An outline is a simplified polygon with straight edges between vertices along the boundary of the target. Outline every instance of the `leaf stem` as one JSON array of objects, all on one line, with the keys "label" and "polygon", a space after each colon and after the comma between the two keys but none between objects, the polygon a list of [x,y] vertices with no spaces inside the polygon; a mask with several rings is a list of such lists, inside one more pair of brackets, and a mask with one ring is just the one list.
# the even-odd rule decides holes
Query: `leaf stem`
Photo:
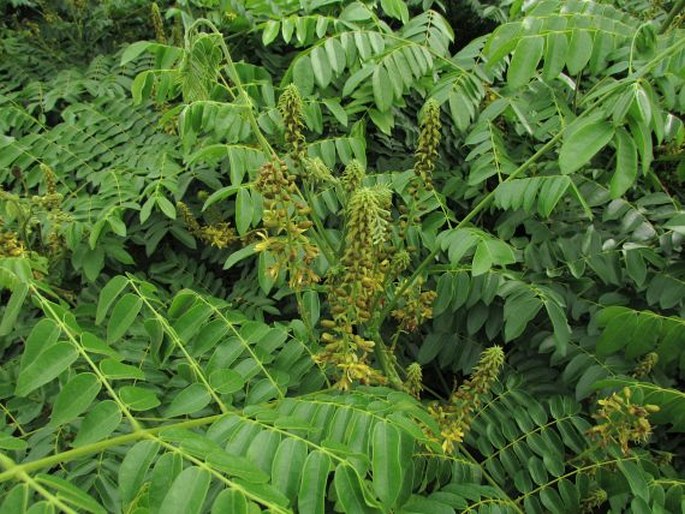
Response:
[{"label": "leaf stem", "polygon": [[[373,327],[376,332],[387,316],[395,307],[397,303],[404,293],[409,289],[436,257],[440,251],[440,247],[436,246],[424,259],[415,270],[413,274],[406,280],[393,297],[385,306],[378,317]],[[505,179],[502,183],[508,182],[517,178],[542,156],[548,152],[561,138],[563,131],[560,131]],[[455,230],[462,228],[483,210],[488,207],[494,198],[497,187],[482,198],[480,202],[456,225]]]},{"label": "leaf stem", "polygon": [[664,34],[670,27],[673,22],[682,11],[685,7],[685,0],[678,0],[674,5],[667,15],[667,16],[660,28],[659,33]]}]

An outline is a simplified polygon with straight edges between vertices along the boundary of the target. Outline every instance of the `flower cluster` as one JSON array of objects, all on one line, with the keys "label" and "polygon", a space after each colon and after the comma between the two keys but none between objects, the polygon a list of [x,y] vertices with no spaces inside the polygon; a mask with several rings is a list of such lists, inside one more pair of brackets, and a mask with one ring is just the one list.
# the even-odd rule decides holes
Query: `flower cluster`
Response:
[{"label": "flower cluster", "polygon": [[325,345],[323,350],[315,355],[315,361],[319,364],[327,364],[333,366],[336,370],[339,378],[335,386],[342,390],[348,390],[353,383],[358,382],[365,384],[386,384],[386,378],[368,364],[369,353],[373,351],[375,343],[354,333],[351,325],[342,321],[324,320],[320,323],[326,331],[322,333],[321,340]]},{"label": "flower cluster", "polygon": [[585,498],[581,501],[581,513],[585,514],[589,514],[606,502],[608,498],[607,492],[603,489],[599,488],[596,488]]},{"label": "flower cluster", "polygon": [[389,268],[389,260],[384,256],[387,252],[385,246],[390,213],[391,193],[387,188],[358,187],[349,191],[344,249],[337,270],[330,274],[328,280],[328,296],[332,320],[325,320],[320,324],[327,330],[322,334],[323,350],[316,356],[319,362],[329,364],[336,368],[341,376],[336,386],[346,390],[355,381],[365,384],[381,384],[386,382],[386,378],[368,364],[370,353],[376,344],[356,333],[354,328],[370,320],[378,292],[382,291],[386,274]]},{"label": "flower cluster", "polygon": [[632,377],[638,379],[642,379],[648,376],[652,371],[658,362],[660,358],[656,352],[650,352],[645,355],[637,364],[634,370],[633,369]]},{"label": "flower cluster", "polygon": [[449,403],[445,405],[435,404],[429,407],[429,411],[436,420],[440,426],[443,450],[447,453],[453,452],[455,443],[462,442],[471,425],[473,412],[478,409],[482,402],[483,397],[487,394],[498,377],[504,362],[504,354],[502,348],[498,346],[493,346],[484,351],[469,380],[460,385],[458,389],[451,396]]},{"label": "flower cluster", "polygon": [[418,398],[423,388],[423,380],[422,369],[419,363],[415,362],[408,366],[406,371],[407,375],[404,384],[405,389],[414,396]]},{"label": "flower cluster", "polygon": [[167,40],[164,29],[164,26],[162,16],[159,7],[156,2],[152,2],[150,9],[150,15],[155,34],[155,37],[158,43],[166,44]]},{"label": "flower cluster", "polygon": [[413,332],[426,320],[432,318],[433,312],[433,304],[438,294],[434,291],[421,291],[422,282],[418,280],[415,287],[409,290],[405,295],[402,306],[392,311],[392,315],[398,322],[401,330],[408,332]]},{"label": "flower cluster", "polygon": [[588,431],[588,435],[599,440],[601,446],[607,446],[612,443],[618,443],[624,455],[629,454],[631,442],[642,444],[646,443],[651,435],[652,428],[647,416],[660,410],[658,406],[649,404],[645,405],[632,402],[632,391],[627,387],[618,393],[612,393],[609,397],[598,400],[599,409],[593,416],[599,423]]},{"label": "flower cluster", "polygon": [[305,145],[305,138],[303,132],[304,125],[302,112],[303,108],[302,100],[298,89],[294,84],[290,84],[285,89],[278,101],[278,109],[283,119],[284,125],[284,135],[288,148],[289,153],[293,160],[299,163],[303,162],[306,156]]},{"label": "flower cluster", "polygon": [[355,191],[348,202],[345,241],[345,247],[340,262],[342,269],[339,277],[334,277],[335,281],[329,289],[329,301],[331,305],[331,311],[335,318],[343,317],[354,324],[366,322],[371,318],[373,303],[378,292],[382,291],[385,274],[390,263],[383,257],[386,250],[384,246],[386,239],[390,213],[391,193],[387,188],[372,187],[362,187]]},{"label": "flower cluster", "polygon": [[17,166],[12,169],[13,175],[24,184],[26,195],[22,196],[5,191],[0,188],[0,202],[7,202],[13,206],[12,210],[17,226],[21,227],[20,236],[10,231],[5,238],[8,252],[23,256],[30,252],[24,251],[24,245],[33,250],[39,251],[49,256],[52,263],[58,258],[64,255],[65,243],[62,232],[64,224],[71,220],[71,216],[62,209],[63,195],[58,192],[56,176],[52,168],[45,164],[41,164],[40,169],[43,176],[44,194],[29,196],[29,191],[21,171]]},{"label": "flower cluster", "polygon": [[40,168],[43,175],[44,181],[46,188],[46,193],[45,195],[33,197],[33,202],[41,206],[47,210],[58,210],[62,201],[62,195],[57,192],[56,181],[56,177],[51,167],[41,163]]},{"label": "flower cluster", "polygon": [[313,158],[306,158],[303,163],[303,166],[306,173],[305,175],[308,180],[315,183],[334,183],[338,181],[332,174],[330,169],[325,164],[321,158],[317,157]]},{"label": "flower cluster", "polygon": [[343,173],[341,181],[344,189],[347,194],[350,195],[359,188],[361,187],[364,178],[366,174],[364,167],[357,159],[352,159],[346,166]]},{"label": "flower cluster", "polygon": [[220,249],[225,248],[236,240],[236,235],[234,229],[226,222],[215,222],[208,225],[201,225],[197,220],[186,204],[182,202],[178,202],[176,206],[180,213],[186,227],[191,234],[201,240],[205,243]]},{"label": "flower cluster", "polygon": [[306,234],[313,224],[308,218],[312,210],[300,199],[294,176],[288,172],[286,165],[282,161],[263,164],[254,187],[263,195],[263,223],[268,232],[263,241],[256,246],[257,251],[270,251],[276,258],[276,264],[269,270],[273,277],[278,276],[282,268],[289,272],[289,284],[291,288],[298,289],[318,281],[319,277],[312,268],[314,259],[320,254],[318,248],[312,244]]},{"label": "flower cluster", "polygon": [[0,257],[22,257],[26,255],[26,250],[23,244],[19,239],[18,236],[15,232],[8,230],[0,230]]},{"label": "flower cluster", "polygon": [[[420,131],[417,148],[415,155],[416,160],[414,167],[414,171],[419,180],[419,184],[427,189],[432,189],[432,173],[434,169],[438,155],[438,147],[440,140],[440,130],[441,126],[440,117],[440,109],[439,104],[431,98],[424,107],[423,114],[420,121]],[[418,192],[418,190],[415,186],[411,191],[415,196]]]}]

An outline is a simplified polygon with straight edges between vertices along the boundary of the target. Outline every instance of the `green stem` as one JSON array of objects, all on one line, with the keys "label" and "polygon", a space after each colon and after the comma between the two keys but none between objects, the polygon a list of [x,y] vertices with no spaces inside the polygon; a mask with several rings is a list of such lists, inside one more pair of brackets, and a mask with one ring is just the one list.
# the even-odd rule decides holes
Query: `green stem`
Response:
[{"label": "green stem", "polygon": [[670,27],[673,22],[677,17],[681,13],[685,7],[685,0],[678,0],[674,5],[667,15],[667,16],[660,28],[659,33],[664,34]]},{"label": "green stem", "polygon": [[[28,473],[60,464],[101,452],[110,448],[127,444],[150,436],[167,429],[186,429],[210,424],[220,419],[223,415],[215,415],[207,417],[185,421],[170,425],[164,425],[151,428],[140,429],[134,432],[59,453],[36,460],[10,466],[4,465],[8,469],[0,474],[0,484],[23,473]],[[0,457],[8,458],[0,453]]]},{"label": "green stem", "polygon": [[47,500],[47,502],[57,507],[67,514],[77,514],[77,512],[66,504],[59,498],[43,487],[32,477],[24,471],[17,469],[21,467],[15,464],[10,458],[1,453],[0,454],[0,464],[9,471],[16,471],[16,475],[31,488]]},{"label": "green stem", "polygon": [[388,355],[388,351],[378,332],[375,332],[372,336],[375,344],[374,347],[374,354],[381,370],[384,376],[387,377],[393,387],[401,389],[403,384],[394,366],[390,361]]}]

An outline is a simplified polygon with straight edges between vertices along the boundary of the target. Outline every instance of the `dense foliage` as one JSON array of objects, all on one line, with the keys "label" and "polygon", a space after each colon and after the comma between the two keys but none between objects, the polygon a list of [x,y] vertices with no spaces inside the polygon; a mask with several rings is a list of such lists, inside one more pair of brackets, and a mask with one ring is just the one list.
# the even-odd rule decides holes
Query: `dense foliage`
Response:
[{"label": "dense foliage", "polygon": [[684,511],[685,367],[685,194],[685,37],[682,1],[622,0],[408,0],[184,0],[156,3],[140,0],[0,0],[0,394],[0,512],[251,513],[627,512],[676,514]]}]

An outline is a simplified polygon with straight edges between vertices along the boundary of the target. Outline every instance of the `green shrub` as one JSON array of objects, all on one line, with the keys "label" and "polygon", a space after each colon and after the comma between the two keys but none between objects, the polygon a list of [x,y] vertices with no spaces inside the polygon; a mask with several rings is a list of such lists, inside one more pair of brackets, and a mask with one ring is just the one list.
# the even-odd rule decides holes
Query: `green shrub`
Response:
[{"label": "green shrub", "polygon": [[[0,1],[5,16],[0,31],[0,294],[0,492],[0,512],[399,512],[682,512],[683,504],[682,433],[685,429],[685,271],[683,267],[685,51],[680,0],[666,4],[543,0],[534,2],[330,1],[232,2],[45,2]],[[466,15],[470,29],[496,27],[470,41],[454,37]]]}]

